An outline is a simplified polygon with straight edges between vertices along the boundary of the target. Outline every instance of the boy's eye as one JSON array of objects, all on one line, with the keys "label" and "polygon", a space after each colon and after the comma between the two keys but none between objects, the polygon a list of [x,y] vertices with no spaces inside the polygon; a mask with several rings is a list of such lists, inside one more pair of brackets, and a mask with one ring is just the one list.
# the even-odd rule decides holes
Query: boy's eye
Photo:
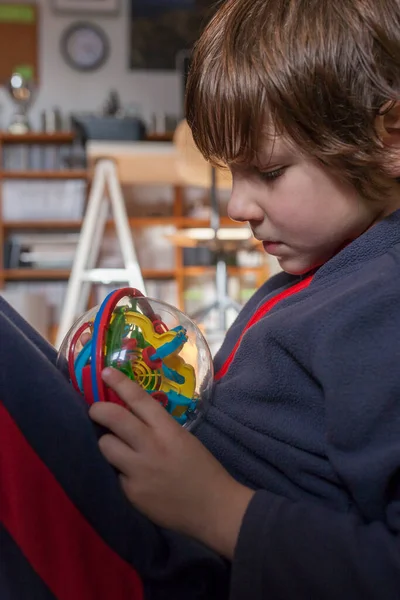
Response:
[{"label": "boy's eye", "polygon": [[257,169],[257,172],[260,178],[265,181],[272,181],[278,178],[283,175],[286,169],[284,166],[280,168],[268,171],[261,171]]}]

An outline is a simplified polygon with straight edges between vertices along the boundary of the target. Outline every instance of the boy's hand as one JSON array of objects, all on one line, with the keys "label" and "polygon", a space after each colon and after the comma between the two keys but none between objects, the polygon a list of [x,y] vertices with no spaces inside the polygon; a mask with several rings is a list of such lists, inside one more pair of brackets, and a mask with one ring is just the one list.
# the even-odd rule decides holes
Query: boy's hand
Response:
[{"label": "boy's hand", "polygon": [[196,538],[228,558],[233,556],[243,516],[254,492],[237,483],[203,445],[189,432],[178,424],[159,403],[136,384],[115,369],[106,369],[103,374],[104,380],[130,408],[130,411],[113,403],[95,403],[90,409],[90,415],[93,420],[109,429],[113,433],[104,435],[99,442],[100,449],[107,460],[121,472],[121,484],[129,500],[142,512],[159,525],[181,532]]}]

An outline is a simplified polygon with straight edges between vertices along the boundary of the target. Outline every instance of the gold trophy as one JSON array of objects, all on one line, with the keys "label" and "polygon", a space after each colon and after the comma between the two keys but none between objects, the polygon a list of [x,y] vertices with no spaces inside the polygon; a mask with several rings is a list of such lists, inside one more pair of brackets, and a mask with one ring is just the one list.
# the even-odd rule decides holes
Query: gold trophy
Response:
[{"label": "gold trophy", "polygon": [[12,75],[6,86],[9,93],[12,99],[17,106],[8,129],[12,134],[23,134],[29,132],[31,128],[28,117],[28,111],[34,99],[35,85],[32,80],[24,78],[22,74],[15,72]]}]

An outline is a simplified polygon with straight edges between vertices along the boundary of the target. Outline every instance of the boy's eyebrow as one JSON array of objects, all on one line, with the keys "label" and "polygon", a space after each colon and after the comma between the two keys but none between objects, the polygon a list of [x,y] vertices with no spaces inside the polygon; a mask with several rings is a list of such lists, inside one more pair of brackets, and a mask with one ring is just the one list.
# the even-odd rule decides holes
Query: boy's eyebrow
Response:
[{"label": "boy's eyebrow", "polygon": [[264,170],[276,166],[289,160],[293,153],[294,149],[288,142],[284,140],[283,136],[275,135],[277,136],[270,136],[260,144],[260,148],[258,152],[254,154],[253,158],[247,160],[244,158],[239,157],[227,163],[227,167],[235,166],[242,168],[255,168],[260,170]]},{"label": "boy's eyebrow", "polygon": [[276,164],[282,163],[286,162],[291,155],[292,154],[290,148],[286,147],[277,147],[275,146],[268,149],[268,151],[262,151],[256,156],[254,161],[252,164],[258,168],[266,169]]},{"label": "boy's eyebrow", "polygon": [[283,137],[282,135],[274,134],[271,135],[260,144],[260,148],[255,157],[255,164],[259,165],[263,165],[263,167],[267,167],[275,162],[279,162],[282,160],[287,160],[288,156],[292,153],[293,149]]},{"label": "boy's eyebrow", "polygon": [[259,157],[255,157],[251,162],[237,160],[227,164],[229,168],[234,167],[242,168],[246,169],[255,169],[261,171],[271,170],[279,166],[283,166],[287,161],[289,157],[287,152],[284,156],[283,152],[282,154],[270,156],[270,160],[263,160]]}]

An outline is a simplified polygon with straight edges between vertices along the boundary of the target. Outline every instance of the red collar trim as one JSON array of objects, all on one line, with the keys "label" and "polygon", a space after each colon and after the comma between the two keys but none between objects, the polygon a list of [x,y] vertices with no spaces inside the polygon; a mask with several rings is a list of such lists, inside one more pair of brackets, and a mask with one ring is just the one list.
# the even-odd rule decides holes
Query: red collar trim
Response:
[{"label": "red collar trim", "polygon": [[222,366],[215,375],[214,380],[219,381],[227,372],[235,356],[242,339],[247,330],[266,315],[270,310],[283,300],[296,294],[307,288],[310,284],[313,278],[313,275],[310,276],[270,299],[261,306],[251,318],[245,327],[232,351]]}]

